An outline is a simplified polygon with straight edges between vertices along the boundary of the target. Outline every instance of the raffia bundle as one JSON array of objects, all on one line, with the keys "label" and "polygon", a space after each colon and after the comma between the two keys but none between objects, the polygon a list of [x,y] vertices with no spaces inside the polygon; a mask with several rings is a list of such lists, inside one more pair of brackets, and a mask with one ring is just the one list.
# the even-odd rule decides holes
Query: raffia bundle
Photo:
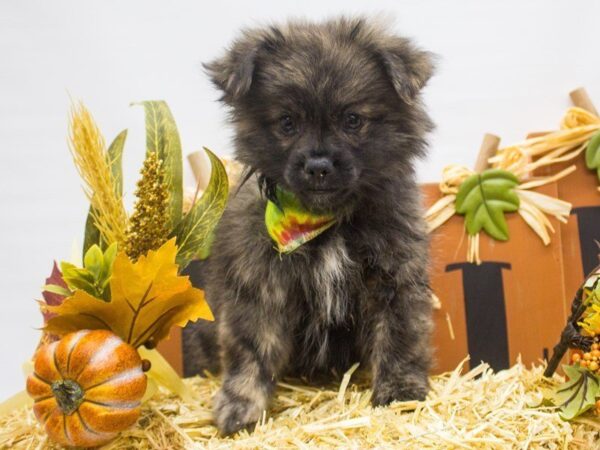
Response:
[{"label": "raffia bundle", "polygon": [[[555,231],[547,217],[549,215],[564,223],[569,216],[571,205],[567,202],[541,194],[531,190],[561,179],[577,170],[573,164],[553,176],[535,177],[531,176],[536,169],[553,164],[571,161],[582,154],[592,136],[600,130],[600,116],[579,107],[570,107],[561,121],[559,130],[538,135],[531,137],[520,143],[499,149],[488,161],[492,168],[505,170],[513,174],[521,181],[515,190],[520,202],[518,213],[542,240],[545,246],[550,243],[550,233]],[[443,170],[440,191],[443,195],[425,214],[431,232],[456,214],[454,203],[461,184],[475,172],[464,166],[450,165]],[[468,237],[468,261],[480,263],[479,250],[479,233]]]},{"label": "raffia bundle", "polygon": [[591,137],[600,130],[600,117],[580,107],[571,107],[566,112],[560,124],[560,129],[555,131],[532,137],[514,145],[501,149],[489,161],[494,167],[508,170],[516,174],[527,174],[540,167],[561,162],[571,161],[582,153]]},{"label": "raffia bundle", "polygon": [[[571,166],[555,175],[546,177],[534,178],[520,183],[514,191],[519,198],[519,206],[518,213],[541,239],[546,246],[550,243],[550,232],[556,232],[546,215],[552,215],[561,222],[566,222],[571,210],[571,204],[567,202],[530,190],[553,182],[568,175],[575,170],[575,166]],[[427,210],[425,216],[430,232],[436,229],[456,214],[455,203],[456,197],[463,182],[477,172],[466,167],[458,165],[451,165],[444,168],[439,188],[443,196]],[[467,261],[481,263],[479,252],[479,233],[468,236]],[[508,170],[521,179],[530,169],[530,165],[524,165],[518,170]]]}]

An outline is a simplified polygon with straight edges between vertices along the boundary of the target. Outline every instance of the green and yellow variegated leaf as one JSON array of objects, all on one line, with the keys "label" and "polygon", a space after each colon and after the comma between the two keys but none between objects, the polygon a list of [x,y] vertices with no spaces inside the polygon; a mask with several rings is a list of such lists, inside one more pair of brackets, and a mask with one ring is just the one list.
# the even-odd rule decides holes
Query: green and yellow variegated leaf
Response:
[{"label": "green and yellow variegated leaf", "polygon": [[498,169],[489,169],[480,174],[475,174],[466,179],[461,185],[455,201],[456,212],[465,215],[466,226],[469,235],[475,235],[483,229],[492,237],[498,240],[508,240],[508,227],[504,216],[504,212],[513,212],[519,210],[520,200],[514,189],[519,184],[519,180],[510,172]]},{"label": "green and yellow variegated leaf", "polygon": [[590,170],[596,170],[599,179],[600,181],[600,132],[595,133],[587,144],[585,155],[586,165]]},{"label": "green and yellow variegated leaf", "polygon": [[[109,161],[113,179],[115,192],[120,198],[122,195],[122,187],[123,183],[122,170],[122,158],[123,150],[127,135],[127,130],[124,130],[118,134],[109,147],[107,153],[107,157]],[[86,221],[84,237],[83,256],[93,244],[97,244],[104,250],[105,246],[101,239],[101,235],[94,222],[94,215],[90,206]]]},{"label": "green and yellow variegated leaf", "polygon": [[571,420],[585,412],[593,407],[596,401],[596,397],[600,394],[600,383],[597,377],[585,368],[573,365],[563,365],[563,369],[569,380],[557,387],[552,400],[555,405],[559,407],[561,417],[565,420]]},{"label": "green and yellow variegated leaf", "polygon": [[172,230],[181,219],[183,199],[182,164],[182,154],[180,138],[176,124],[167,103],[163,101],[145,101],[140,103],[145,109],[146,138],[147,152],[157,152],[165,170],[165,180],[169,196],[169,207],[170,227]]},{"label": "green and yellow variegated leaf", "polygon": [[185,267],[191,260],[200,256],[206,256],[208,252],[207,246],[211,239],[211,235],[225,208],[228,196],[228,179],[224,166],[217,156],[205,148],[211,163],[211,176],[207,187],[202,196],[192,207],[186,215],[176,227],[172,234],[177,238],[178,253],[177,261],[181,268]]}]

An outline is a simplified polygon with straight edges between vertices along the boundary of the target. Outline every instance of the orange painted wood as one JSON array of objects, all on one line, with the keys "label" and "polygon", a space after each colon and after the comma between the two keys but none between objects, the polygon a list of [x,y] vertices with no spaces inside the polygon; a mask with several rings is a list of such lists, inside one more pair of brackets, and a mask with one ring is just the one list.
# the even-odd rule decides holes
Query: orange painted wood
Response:
[{"label": "orange painted wood", "polygon": [[[484,233],[480,234],[480,253],[482,261],[506,262],[511,265],[510,270],[502,270],[503,285],[505,300],[510,365],[515,362],[520,354],[525,364],[540,363],[545,348],[549,353],[557,341],[567,319],[567,305],[563,280],[561,233],[554,234],[550,245],[546,246],[517,213],[506,214],[511,238],[506,242],[495,241]],[[431,266],[430,271],[432,287],[443,307],[435,312],[435,331],[433,340],[437,362],[434,373],[453,370],[468,353],[462,271],[445,272],[448,264],[466,262],[467,238],[464,227],[464,217],[455,216],[432,233],[431,245]],[[423,187],[426,206],[431,206],[440,196],[438,185],[428,184]],[[551,184],[538,189],[542,193],[553,196],[557,195],[557,184]],[[451,340],[446,318],[448,313],[454,329],[455,340]],[[556,230],[560,230],[558,221],[550,219]],[[477,365],[480,361],[471,361],[471,366]]]},{"label": "orange painted wood", "polygon": [[169,337],[158,344],[157,349],[162,355],[167,360],[181,377],[183,374],[183,361],[182,338],[182,329],[179,327],[173,327],[170,332]]},{"label": "orange painted wood", "polygon": [[[573,173],[557,182],[558,194],[560,199],[570,202],[574,208],[600,206],[600,191],[598,191],[599,181],[595,171],[587,169],[583,155],[572,162],[553,165],[538,171],[540,175],[554,174],[574,163],[578,169]],[[565,264],[564,270],[565,274],[565,286],[567,297],[573,297],[585,277],[584,269],[582,265],[581,246],[579,236],[577,215],[571,214],[568,223],[560,225],[563,247],[563,257]],[[592,241],[584,245],[596,245]]]}]

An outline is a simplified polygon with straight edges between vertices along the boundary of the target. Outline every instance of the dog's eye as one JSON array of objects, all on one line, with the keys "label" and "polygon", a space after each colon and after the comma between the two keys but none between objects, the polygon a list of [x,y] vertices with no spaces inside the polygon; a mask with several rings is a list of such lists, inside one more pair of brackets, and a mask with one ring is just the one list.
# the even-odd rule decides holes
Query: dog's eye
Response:
[{"label": "dog's eye", "polygon": [[283,115],[280,119],[280,127],[283,133],[287,135],[291,135],[295,133],[296,131],[296,126],[291,116],[287,115]]},{"label": "dog's eye", "polygon": [[361,117],[357,114],[352,112],[345,114],[344,121],[344,127],[347,129],[351,130],[355,130],[359,129],[362,125],[362,121]]}]

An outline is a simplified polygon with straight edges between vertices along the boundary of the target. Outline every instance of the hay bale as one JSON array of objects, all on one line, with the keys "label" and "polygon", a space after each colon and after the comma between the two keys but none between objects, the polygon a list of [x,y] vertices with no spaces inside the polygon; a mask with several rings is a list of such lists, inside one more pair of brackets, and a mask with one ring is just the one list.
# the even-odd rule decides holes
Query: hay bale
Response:
[{"label": "hay bale", "polygon": [[[486,449],[526,448],[531,449],[600,449],[600,419],[590,414],[571,423],[562,421],[552,407],[540,406],[543,389],[550,388],[561,381],[560,376],[550,381],[542,377],[543,367],[525,368],[520,362],[508,370],[495,373],[485,363],[463,374],[464,361],[455,371],[431,378],[432,390],[425,402],[397,402],[387,407],[373,408],[369,404],[371,392],[365,376],[353,375],[356,365],[344,377],[340,385],[320,387],[308,386],[297,380],[279,383],[271,410],[263,418],[252,433],[242,432],[232,438],[221,438],[212,424],[210,400],[221,383],[216,377],[186,379],[195,397],[195,402],[185,402],[162,391],[147,404],[137,426],[123,433],[103,449],[221,449],[402,448],[437,449],[441,448]],[[43,431],[29,410],[22,409],[0,419],[0,448],[21,449],[47,449],[56,448],[47,442]],[[350,384],[351,375],[358,379]]]}]

